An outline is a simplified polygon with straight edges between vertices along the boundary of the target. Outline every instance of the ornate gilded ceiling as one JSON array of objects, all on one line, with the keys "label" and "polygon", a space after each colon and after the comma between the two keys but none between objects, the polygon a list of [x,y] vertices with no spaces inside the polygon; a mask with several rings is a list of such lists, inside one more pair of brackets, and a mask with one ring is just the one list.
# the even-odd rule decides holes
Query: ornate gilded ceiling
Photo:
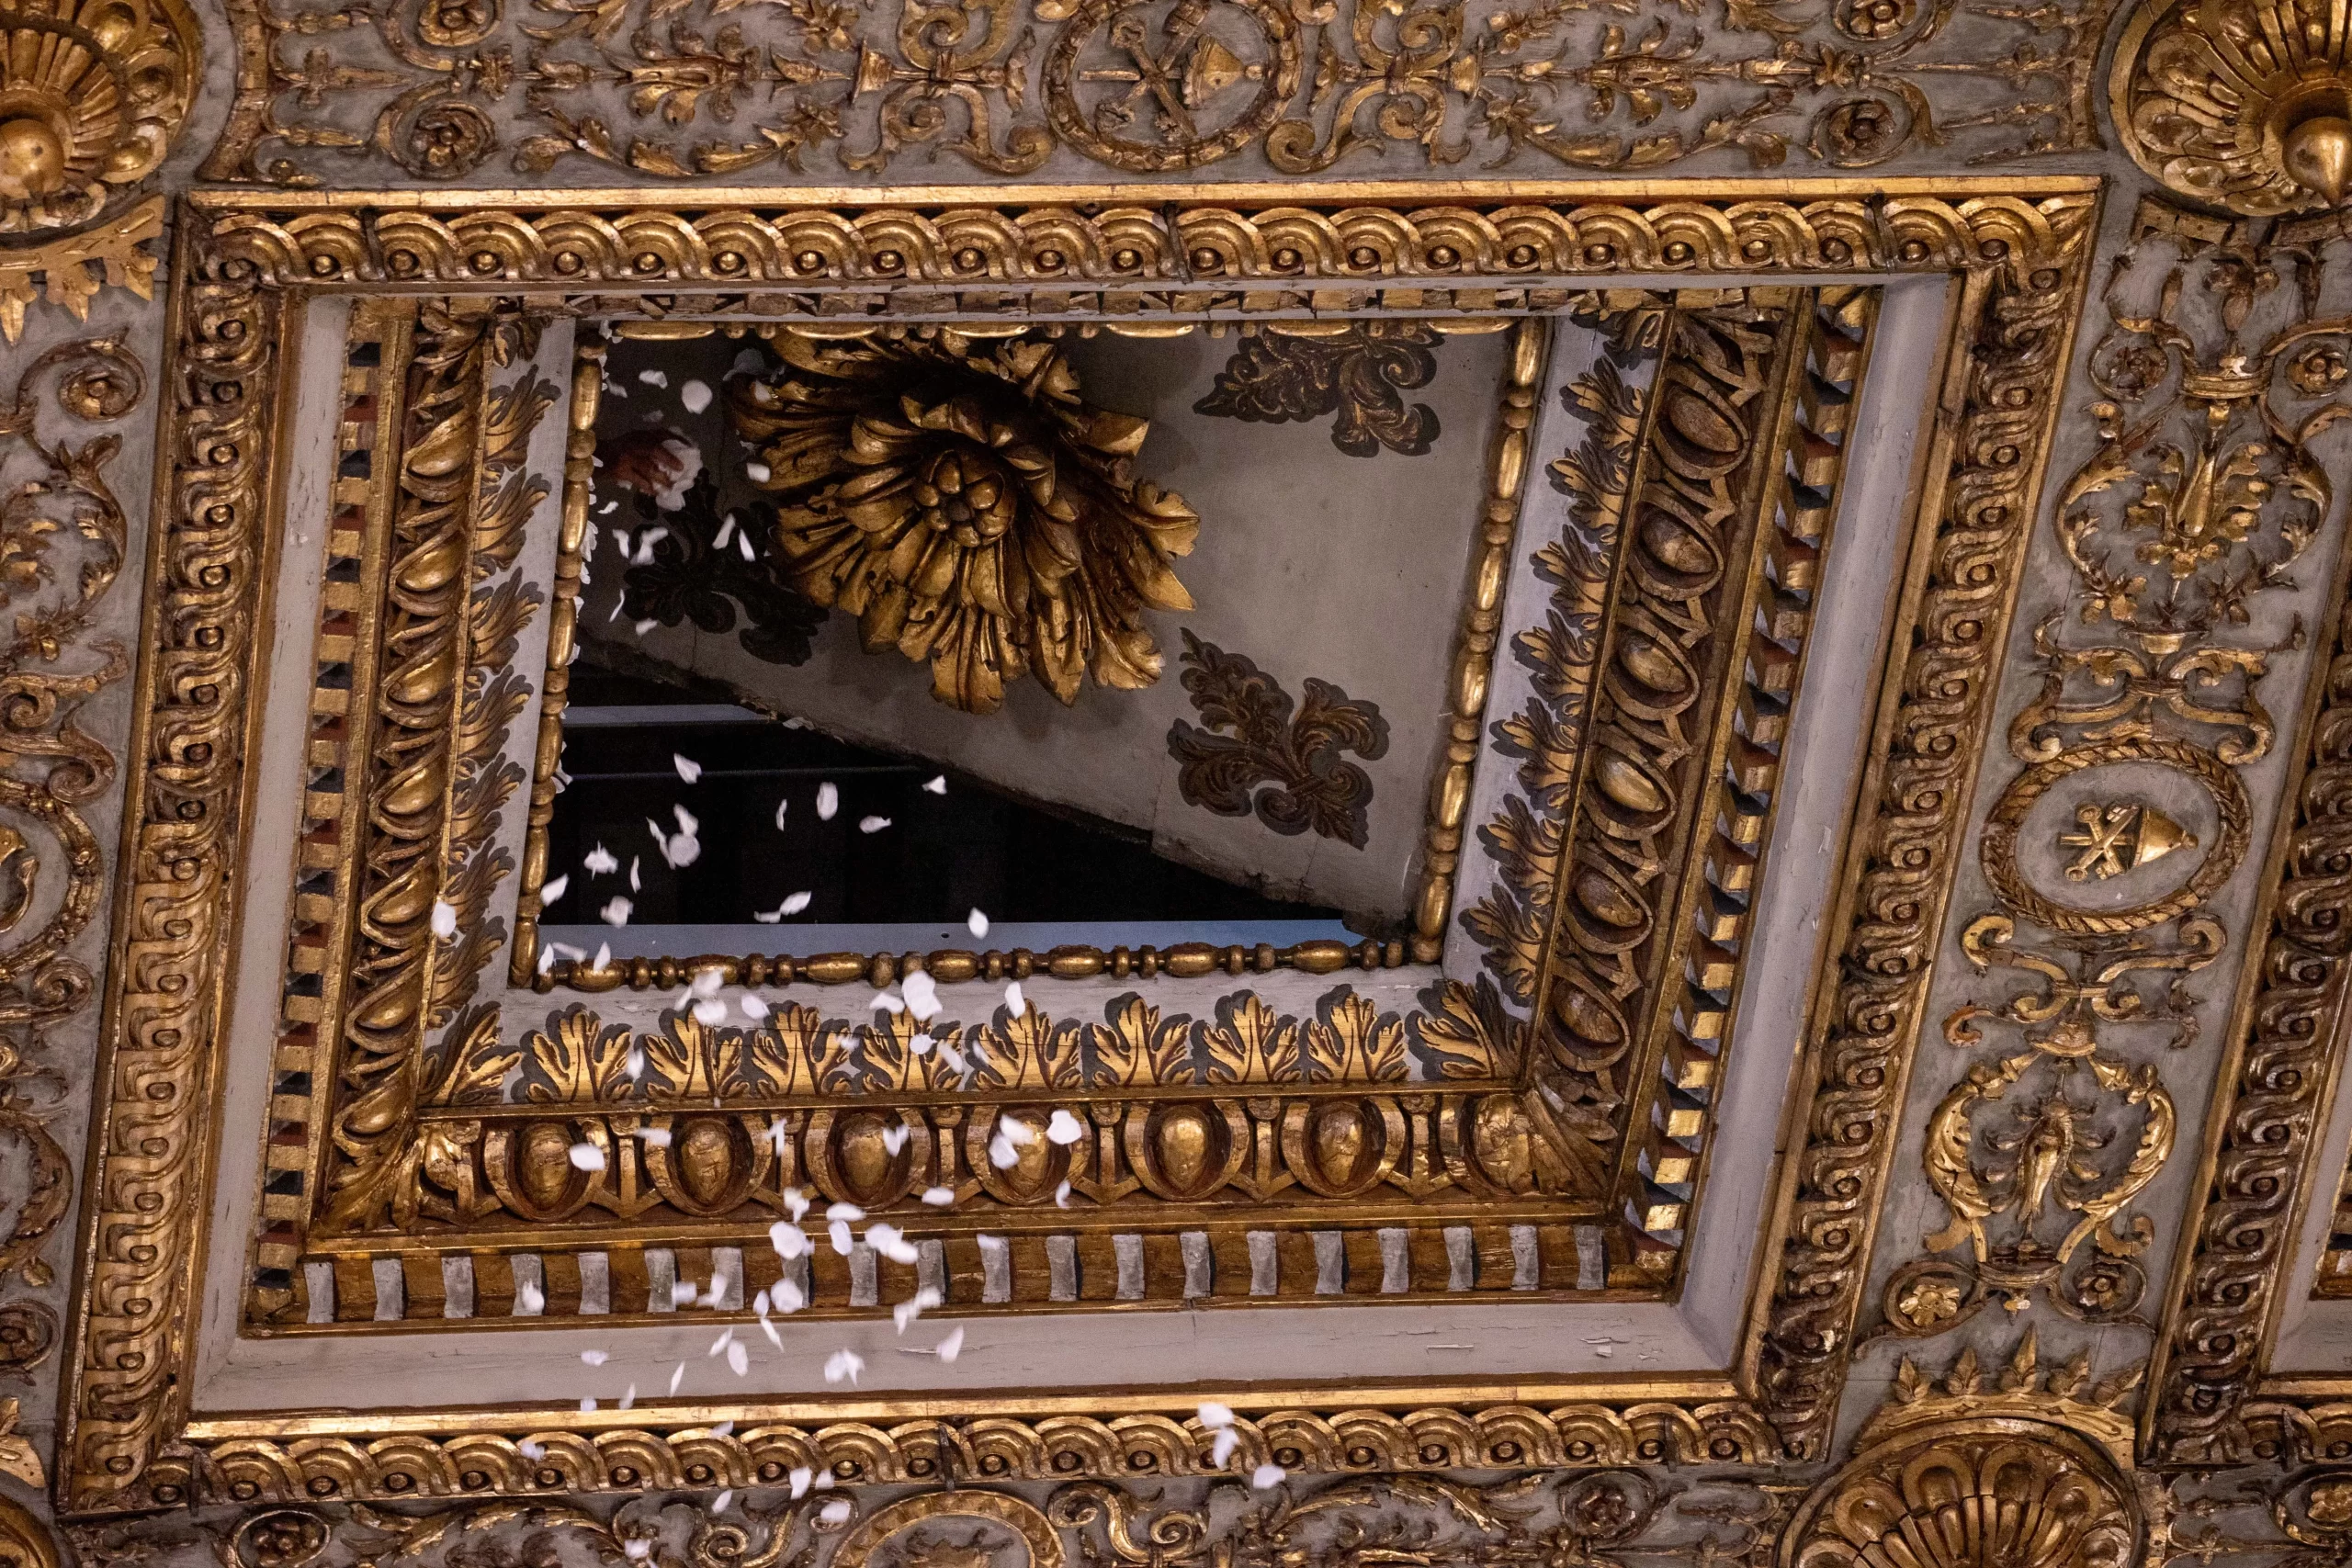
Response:
[{"label": "ornate gilded ceiling", "polygon": [[[103,0],[0,14],[0,1560],[50,1563],[1032,1565],[2315,1564],[2352,1561],[2352,1095],[2341,1094],[2352,375],[2352,78],[2343,17],[2295,3],[1370,6],[1248,0],[149,6]],[[1248,919],[1090,912],[1047,855],[1018,867],[1050,913],[998,919],[839,897],[856,835],[960,849],[965,797],[995,796],[1267,902]],[[752,768],[677,759],[642,842],[590,811],[591,732],[745,702],[823,740],[754,839],[731,827]],[[702,857],[775,885],[741,910],[647,887]],[[628,719],[608,694],[649,682],[705,705]],[[937,778],[878,807],[855,769]]]}]

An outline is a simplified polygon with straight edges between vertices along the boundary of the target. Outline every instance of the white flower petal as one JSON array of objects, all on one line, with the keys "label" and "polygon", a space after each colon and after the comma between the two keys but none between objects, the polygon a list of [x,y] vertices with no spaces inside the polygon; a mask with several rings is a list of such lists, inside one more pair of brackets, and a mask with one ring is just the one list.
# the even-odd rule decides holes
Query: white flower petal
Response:
[{"label": "white flower petal", "polygon": [[675,1395],[678,1392],[685,1374],[687,1363],[682,1359],[676,1366],[669,1384],[669,1394]]},{"label": "white flower petal", "polygon": [[670,1129],[648,1126],[636,1129],[635,1134],[650,1146],[666,1148],[672,1145],[674,1136]]},{"label": "white flower petal", "polygon": [[713,394],[708,385],[699,379],[688,379],[680,389],[680,402],[688,413],[699,413],[709,406]]},{"label": "white flower petal", "polygon": [[1213,1468],[1221,1469],[1225,1467],[1238,1443],[1238,1434],[1228,1427],[1216,1431],[1212,1441],[1211,1462]]},{"label": "white flower petal", "polygon": [[944,775],[937,775],[927,781],[921,786],[925,792],[943,796],[947,793],[946,780]]},{"label": "white flower petal", "polygon": [[745,1376],[748,1371],[748,1349],[741,1341],[733,1341],[727,1348],[726,1358],[730,1371],[740,1378]]},{"label": "white flower petal", "polygon": [[1210,1428],[1231,1427],[1235,1420],[1234,1413],[1229,1406],[1218,1402],[1204,1401],[1198,1405],[1196,1414],[1202,1424]]},{"label": "white flower petal", "polygon": [[876,815],[870,815],[861,818],[858,825],[860,832],[869,835],[891,827],[891,818]]},{"label": "white flower petal", "polygon": [[820,783],[816,806],[817,813],[820,820],[831,820],[838,810],[839,797],[837,787],[831,782]]},{"label": "white flower petal", "polygon": [[769,1234],[772,1246],[780,1257],[787,1261],[802,1256],[808,1250],[809,1243],[807,1234],[792,1222],[779,1220],[771,1226]]},{"label": "white flower petal", "polygon": [[933,1207],[946,1207],[954,1204],[956,1196],[953,1189],[945,1186],[933,1186],[924,1190],[921,1196],[922,1201]]},{"label": "white flower petal", "polygon": [[542,885],[540,892],[540,901],[543,908],[562,898],[568,888],[569,879],[567,874],[546,880]]},{"label": "white flower petal", "polygon": [[824,1369],[824,1381],[830,1384],[838,1383],[845,1380],[855,1385],[857,1378],[865,1367],[865,1359],[852,1349],[837,1350],[828,1360]]},{"label": "white flower petal", "polygon": [[1012,1018],[1018,1020],[1027,1011],[1027,1005],[1020,982],[1008,983],[1004,994],[1005,1005]]},{"label": "white flower petal", "polygon": [[907,1007],[918,1022],[927,1022],[939,1016],[943,1010],[938,998],[936,983],[929,974],[921,970],[915,970],[903,976],[901,987]]},{"label": "white flower petal", "polygon": [[788,916],[799,913],[808,908],[813,897],[812,892],[804,890],[793,893],[786,897],[780,908],[783,914]]},{"label": "white flower petal", "polygon": [[569,1162],[576,1168],[585,1171],[602,1171],[607,1167],[605,1153],[594,1145],[583,1142],[572,1145],[569,1151]]},{"label": "white flower petal", "polygon": [[1280,1485],[1286,1477],[1286,1471],[1281,1466],[1270,1462],[1259,1466],[1251,1472],[1250,1484],[1254,1489],[1264,1490]]},{"label": "white flower petal", "polygon": [[989,932],[990,922],[988,916],[975,907],[969,913],[967,922],[967,928],[975,939],[985,939]]},{"label": "white flower petal", "polygon": [[447,941],[454,939],[458,930],[458,909],[445,899],[436,897],[433,906],[431,917],[431,930],[436,940]]},{"label": "white flower petal", "polygon": [[[853,1511],[852,1506],[847,1499],[836,1499],[827,1503],[820,1512],[820,1521],[830,1528],[837,1528],[848,1522]],[[831,1480],[829,1475],[824,1480]]]},{"label": "white flower petal", "polygon": [[633,900],[624,896],[616,896],[605,903],[598,912],[604,922],[616,927],[627,926],[633,910]]},{"label": "white flower petal", "polygon": [[609,1359],[609,1352],[598,1349],[590,1349],[580,1352],[580,1359],[583,1364],[593,1367],[601,1366],[606,1363]]},{"label": "white flower petal", "polygon": [[1049,1142],[1058,1146],[1067,1146],[1080,1141],[1085,1135],[1084,1126],[1066,1109],[1056,1108],[1052,1112],[1046,1134]]},{"label": "white flower petal", "polygon": [[965,1329],[960,1325],[949,1333],[936,1348],[937,1358],[944,1362],[953,1363],[961,1353],[965,1339]]},{"label": "white flower petal", "polygon": [[778,801],[774,818],[775,827],[780,832],[786,829],[788,803],[788,797]]},{"label": "white flower petal", "polygon": [[702,774],[704,769],[700,763],[677,753],[673,753],[673,767],[683,781],[689,784],[696,784]]}]

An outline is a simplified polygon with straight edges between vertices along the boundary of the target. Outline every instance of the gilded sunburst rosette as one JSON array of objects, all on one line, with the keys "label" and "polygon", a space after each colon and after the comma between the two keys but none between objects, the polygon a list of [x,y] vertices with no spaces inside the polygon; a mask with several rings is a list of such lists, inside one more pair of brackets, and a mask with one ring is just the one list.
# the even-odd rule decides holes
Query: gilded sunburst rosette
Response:
[{"label": "gilded sunburst rosette", "polygon": [[2254,217],[2332,208],[2352,191],[2352,28],[2322,0],[2151,0],[2133,17],[2120,41],[2110,78],[2112,115],[2131,153],[2149,172],[2183,196]]},{"label": "gilded sunburst rosette", "polygon": [[200,78],[200,31],[193,14],[177,0],[23,0],[0,10],[6,48],[0,73],[0,233],[27,234],[75,227],[100,217],[114,193],[142,179],[161,164],[182,125]]},{"label": "gilded sunburst rosette", "polygon": [[2029,1329],[2003,1370],[1981,1368],[1974,1350],[1965,1350],[1939,1383],[1904,1361],[1889,1399],[1856,1436],[1854,1456],[1804,1498],[1780,1540],[1781,1568],[1872,1568],[1901,1562],[1925,1568],[2129,1568],[2144,1556],[2148,1530],[2138,1496],[2127,1474],[2133,1425],[2116,1406],[2136,1382],[2136,1373],[2092,1385],[2085,1358],[2049,1370],[2039,1366],[2034,1336]]},{"label": "gilded sunburst rosette", "polygon": [[1165,659],[1143,619],[1145,610],[1193,608],[1171,562],[1193,548],[1200,520],[1181,496],[1133,475],[1148,422],[1089,405],[1058,344],[1036,336],[991,336],[948,329],[832,338],[785,328],[769,334],[786,372],[729,382],[729,413],[738,433],[758,449],[766,472],[753,479],[776,496],[773,537],[792,585],[811,602],[858,615],[865,648],[929,664],[934,696],[961,710],[985,715],[1001,707],[1008,684],[1031,673],[1065,705],[1075,701],[1086,676],[1109,688],[1141,689],[1159,678]]}]

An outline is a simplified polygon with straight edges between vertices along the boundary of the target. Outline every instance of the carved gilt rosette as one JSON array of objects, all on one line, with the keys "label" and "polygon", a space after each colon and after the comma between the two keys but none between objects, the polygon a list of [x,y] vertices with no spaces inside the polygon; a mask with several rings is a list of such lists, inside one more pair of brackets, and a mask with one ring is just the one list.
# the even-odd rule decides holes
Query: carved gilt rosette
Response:
[{"label": "carved gilt rosette", "polygon": [[113,191],[141,179],[160,166],[185,118],[201,76],[201,36],[195,17],[177,0],[20,0],[0,12],[0,234],[33,233],[84,225],[102,214]]},{"label": "carved gilt rosette", "polygon": [[2119,46],[2109,85],[2115,123],[2133,158],[2177,193],[2246,214],[2264,216],[2335,206],[2352,190],[2352,36],[2323,0],[2152,0],[2133,17]]},{"label": "carved gilt rosette", "polygon": [[793,587],[813,603],[858,615],[865,648],[930,664],[935,697],[967,713],[995,712],[1009,682],[1031,672],[1064,704],[1073,703],[1087,674],[1102,686],[1137,690],[1158,680],[1165,660],[1142,617],[1146,608],[1193,609],[1170,560],[1191,551],[1200,521],[1182,498],[1130,473],[1148,423],[1083,402],[1075,373],[1055,343],[1026,337],[989,339],[952,330],[834,340],[784,329],[769,335],[788,373],[731,383],[729,408],[737,431],[758,447],[777,501],[773,531]]}]

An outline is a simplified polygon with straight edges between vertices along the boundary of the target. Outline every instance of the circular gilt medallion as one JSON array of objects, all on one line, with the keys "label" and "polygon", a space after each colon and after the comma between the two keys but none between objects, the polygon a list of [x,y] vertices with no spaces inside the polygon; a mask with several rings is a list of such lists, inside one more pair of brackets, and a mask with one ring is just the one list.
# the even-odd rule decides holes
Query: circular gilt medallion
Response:
[{"label": "circular gilt medallion", "polygon": [[991,1493],[959,1491],[918,1495],[884,1506],[850,1527],[832,1557],[833,1568],[1065,1568],[1066,1559],[1059,1534],[1044,1512],[1019,1497]]},{"label": "circular gilt medallion", "polygon": [[2117,51],[2109,85],[2114,120],[2135,161],[2177,193],[2245,214],[2262,217],[2339,204],[2352,187],[2352,38],[2327,0],[2150,0],[2135,13]]},{"label": "circular gilt medallion", "polygon": [[6,52],[0,59],[0,234],[28,234],[79,226],[100,217],[115,192],[145,177],[160,165],[179,130],[200,77],[200,32],[193,14],[178,0],[22,0],[0,9]]},{"label": "circular gilt medallion", "polygon": [[1058,137],[1102,163],[1129,173],[1156,173],[1205,165],[1245,149],[1272,127],[1300,84],[1301,51],[1295,26],[1285,7],[1255,0],[1084,0],[1070,15],[1045,64],[1044,76],[1049,118]]},{"label": "circular gilt medallion", "polygon": [[2069,749],[2013,778],[1988,817],[1980,851],[1985,877],[2018,917],[2056,931],[2086,936],[2121,934],[2175,919],[2202,905],[2245,859],[2250,834],[2250,802],[2234,773],[2210,752],[2181,743],[2154,739],[2100,742]]},{"label": "circular gilt medallion", "polygon": [[1861,1452],[1804,1500],[1781,1540],[1783,1568],[1875,1568],[1907,1562],[1920,1568],[2128,1568],[2141,1560],[2144,1530],[2128,1485],[2098,1446],[2064,1428],[2028,1420],[1996,1417],[1952,1420],[1916,1427]]}]

